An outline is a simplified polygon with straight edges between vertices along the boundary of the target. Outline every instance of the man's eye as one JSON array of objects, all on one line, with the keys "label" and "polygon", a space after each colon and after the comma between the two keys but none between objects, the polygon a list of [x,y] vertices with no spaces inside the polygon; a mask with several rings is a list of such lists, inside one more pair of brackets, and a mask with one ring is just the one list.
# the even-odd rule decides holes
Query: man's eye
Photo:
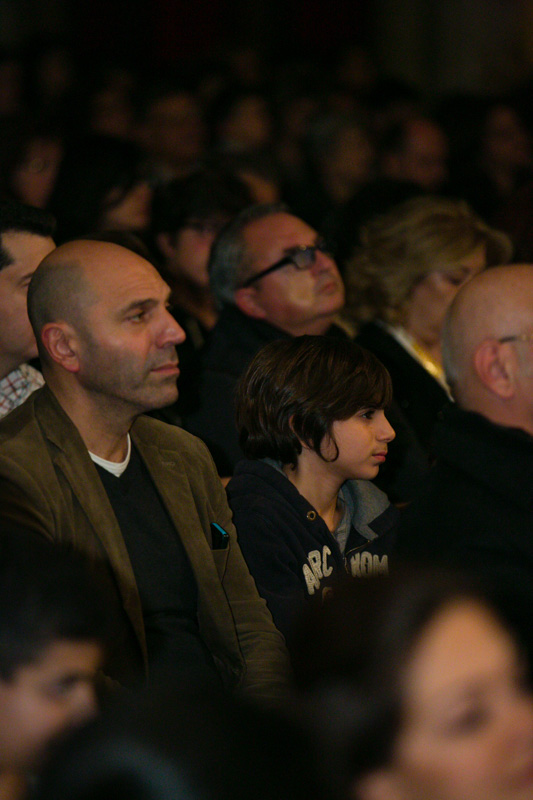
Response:
[{"label": "man's eye", "polygon": [[368,409],[361,412],[360,411],[360,416],[363,418],[368,419],[372,419],[375,413],[375,409]]},{"label": "man's eye", "polygon": [[128,317],[128,321],[137,322],[141,322],[144,318],[146,316],[146,312],[144,311],[140,311],[134,314],[133,314]]}]

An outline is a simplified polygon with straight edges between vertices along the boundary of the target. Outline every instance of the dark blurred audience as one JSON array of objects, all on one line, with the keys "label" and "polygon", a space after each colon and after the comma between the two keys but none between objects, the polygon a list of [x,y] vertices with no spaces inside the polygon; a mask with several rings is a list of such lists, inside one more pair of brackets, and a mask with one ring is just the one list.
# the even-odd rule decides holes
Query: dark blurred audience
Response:
[{"label": "dark blurred audience", "polygon": [[132,143],[112,137],[93,134],[81,139],[76,138],[67,142],[50,199],[49,206],[58,220],[57,237],[59,243],[94,232],[110,229],[118,229],[141,233],[147,230],[150,220],[151,189],[141,175],[142,152]]},{"label": "dark blurred audience", "polygon": [[473,110],[467,119],[471,122],[455,144],[459,152],[455,155],[451,187],[454,194],[467,200],[477,212],[489,221],[494,221],[495,215],[503,213],[508,203],[522,186],[533,179],[533,155],[531,137],[518,111],[510,100],[503,98],[472,103]]},{"label": "dark blurred audience", "polygon": [[428,193],[437,193],[442,190],[448,179],[448,143],[444,132],[435,121],[424,117],[413,117],[396,123],[384,132],[380,145],[379,160],[379,172],[382,177],[412,182]]},{"label": "dark blurred audience", "polygon": [[156,188],[152,205],[151,242],[161,273],[171,289],[172,312],[187,336],[185,342],[178,346],[181,378],[179,399],[172,413],[183,414],[193,411],[198,401],[198,377],[200,366],[200,352],[218,318],[218,309],[209,285],[208,264],[213,241],[222,228],[241,210],[252,203],[252,197],[245,183],[231,173],[215,166],[198,169],[186,177],[177,179]]},{"label": "dark blurred audience", "polygon": [[[89,525],[91,554],[107,549],[106,579],[116,590],[107,610],[133,622],[132,659],[138,668],[161,632],[149,602],[167,595],[149,571],[200,575],[189,621],[205,636],[210,661],[230,686],[243,684],[258,694],[278,693],[284,648],[240,558],[231,522],[212,524],[212,503],[229,515],[219,479],[188,435],[140,416],[133,429],[148,430],[141,458],[167,476],[181,464],[185,440],[196,453],[165,501],[172,510],[160,526],[137,497],[139,516],[113,488],[116,478],[90,463],[85,443],[46,387],[32,395],[43,376],[26,362],[36,353],[25,310],[28,281],[39,262],[55,245],[36,208],[55,212],[59,241],[85,237],[65,258],[87,251],[98,303],[113,307],[124,286],[117,272],[126,258],[156,262],[170,289],[175,319],[166,312],[167,289],[146,261],[141,269],[158,286],[156,308],[181,358],[180,401],[175,404],[176,357],[158,369],[170,372],[163,418],[188,427],[208,442],[221,476],[228,477],[241,456],[232,402],[237,381],[262,345],[308,334],[347,338],[361,325],[359,341],[379,356],[391,374],[394,400],[387,415],[397,432],[377,481],[399,505],[421,492],[405,514],[399,551],[408,559],[466,567],[526,589],[514,605],[514,620],[530,630],[528,587],[533,566],[530,548],[531,373],[532,266],[481,270],[509,261],[512,243],[490,224],[509,232],[519,257],[533,261],[533,162],[529,86],[515,87],[505,96],[422,98],[414,88],[380,73],[365,48],[350,45],[328,61],[312,53],[271,58],[246,44],[154,75],[135,63],[89,63],[67,43],[43,38],[20,51],[0,51],[0,191],[6,215],[15,200],[35,207],[26,221],[0,226],[0,415],[30,399],[3,423],[1,515],[31,499],[23,513],[39,531],[73,541]],[[304,631],[294,663],[298,685],[310,691],[316,751],[293,722],[194,691],[184,702],[149,703],[95,727],[59,759],[43,787],[43,798],[117,798],[122,790],[129,800],[202,796],[210,800],[305,798],[316,800],[454,800],[531,797],[531,698],[522,689],[514,645],[477,591],[422,576],[325,605]],[[49,295],[69,321],[52,320],[54,329],[71,328],[82,343],[81,371],[60,370],[70,355],[41,347],[52,379],[58,375],[86,401],[97,383],[100,403],[69,407],[69,392],[60,396],[88,440],[101,444],[90,417],[109,432],[125,409],[116,396],[116,379],[134,381],[125,350],[84,347],[96,334],[76,318],[79,284],[72,296]],[[6,759],[29,732],[37,754],[70,718],[70,692],[79,679],[61,681],[62,709],[51,726],[41,703],[44,690],[50,712],[58,695],[39,682],[37,703],[21,736],[16,715],[19,680],[49,664],[43,630],[44,656],[0,677],[0,797],[15,800],[23,786]],[[132,524],[193,548],[181,556],[148,561],[139,549],[130,565],[120,531]],[[344,458],[321,461],[321,440],[309,447],[300,440],[297,465],[312,461],[313,489],[340,480]],[[130,344],[159,354],[144,307],[131,318]],[[300,570],[312,586],[332,567],[315,555]],[[306,523],[330,530],[302,490]],[[9,610],[24,582],[4,603],[0,634],[24,607]],[[303,486],[271,464],[259,463],[297,494]],[[346,271],[349,319],[338,319],[345,293],[337,265]],[[453,301],[446,331],[444,375],[441,350],[442,319]],[[149,482],[152,507],[162,510],[159,487]],[[176,672],[173,651],[155,677]],[[26,437],[16,459],[6,451],[21,434]],[[31,469],[47,475],[42,488],[32,488]],[[426,484],[419,485],[436,453],[438,461]],[[118,528],[108,497],[124,516]],[[41,402],[56,422],[39,419]],[[473,685],[477,700],[457,694]],[[140,386],[156,377],[144,370]],[[257,483],[244,499],[256,500]],[[196,461],[203,480],[192,479]],[[141,468],[134,446],[132,468]]]},{"label": "dark blurred audience", "polygon": [[140,89],[137,95],[137,107],[136,138],[145,155],[145,174],[153,185],[186,175],[197,163],[204,154],[206,143],[206,131],[199,102],[193,91],[179,83],[154,81]]},{"label": "dark blurred audience", "polygon": [[303,177],[298,181],[286,187],[287,198],[296,213],[316,228],[321,228],[331,213],[343,203],[349,200],[355,192],[368,182],[373,175],[374,149],[369,135],[364,124],[353,116],[346,116],[329,114],[318,116],[310,121],[303,143],[307,169]]},{"label": "dark blurred audience", "polygon": [[26,119],[22,119],[0,127],[0,136],[2,140],[2,147],[0,159],[0,192],[4,197],[16,199],[28,205],[43,209],[47,207],[56,179],[63,152],[63,137],[59,128],[33,122]]}]

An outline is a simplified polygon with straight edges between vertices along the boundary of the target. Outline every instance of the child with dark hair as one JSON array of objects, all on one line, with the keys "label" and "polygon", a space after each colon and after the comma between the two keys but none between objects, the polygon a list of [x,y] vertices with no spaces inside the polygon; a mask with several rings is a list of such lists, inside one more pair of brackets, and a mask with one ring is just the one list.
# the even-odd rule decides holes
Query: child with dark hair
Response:
[{"label": "child with dark hair", "polygon": [[306,598],[326,596],[335,580],[347,570],[355,577],[388,571],[388,554],[398,514],[385,495],[369,481],[377,475],[395,433],[385,417],[384,408],[390,403],[392,391],[389,374],[375,356],[348,340],[318,336],[304,336],[273,342],[259,351],[240,381],[237,391],[237,422],[241,446],[248,460],[240,462],[227,488],[241,547],[260,594],[265,598],[277,627],[287,636],[297,613]]},{"label": "child with dark hair", "polygon": [[41,765],[51,743],[65,730],[80,723],[96,711],[96,677],[103,664],[107,626],[104,605],[83,563],[30,532],[2,527],[0,534],[0,796],[8,800],[23,796],[25,781]]}]

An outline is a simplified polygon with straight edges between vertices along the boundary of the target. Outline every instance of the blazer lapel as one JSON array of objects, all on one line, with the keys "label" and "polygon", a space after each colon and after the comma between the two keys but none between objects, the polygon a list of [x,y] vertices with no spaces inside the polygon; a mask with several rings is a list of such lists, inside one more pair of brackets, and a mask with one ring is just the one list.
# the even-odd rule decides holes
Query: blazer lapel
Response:
[{"label": "blazer lapel", "polygon": [[146,659],[146,642],[141,604],[134,574],[124,540],[112,508],[100,478],[77,429],[52,395],[54,402],[42,422],[43,430],[55,447],[52,459],[57,469],[61,471],[84,512],[95,535],[103,546],[116,579],[124,608],[133,626]]},{"label": "blazer lapel", "polygon": [[[234,652],[240,652],[232,615],[228,613],[228,602],[206,537],[202,531],[201,512],[191,490],[190,480],[185,470],[186,460],[173,450],[165,447],[162,441],[149,441],[134,427],[131,434],[135,444],[155,484],[188,555],[198,588],[199,596],[204,598],[202,606],[204,615],[209,616],[211,633],[221,638],[226,650],[231,653],[230,643],[233,643]],[[203,522],[207,527],[212,520],[207,519],[207,503],[206,502],[206,518]]]}]

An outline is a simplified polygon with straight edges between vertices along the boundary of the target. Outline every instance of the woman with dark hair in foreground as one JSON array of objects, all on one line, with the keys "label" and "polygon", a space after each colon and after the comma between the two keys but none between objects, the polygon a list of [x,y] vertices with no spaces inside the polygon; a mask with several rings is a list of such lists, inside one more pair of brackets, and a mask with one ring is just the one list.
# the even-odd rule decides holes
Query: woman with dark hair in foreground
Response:
[{"label": "woman with dark hair in foreground", "polygon": [[293,633],[293,662],[295,681],[310,705],[312,722],[322,731],[324,757],[330,765],[332,780],[338,780],[341,794],[353,800],[530,800],[533,796],[533,702],[526,667],[518,646],[498,612],[479,589],[459,578],[435,573],[400,573],[397,568],[393,576],[372,578],[339,588],[328,603],[314,609]]}]

